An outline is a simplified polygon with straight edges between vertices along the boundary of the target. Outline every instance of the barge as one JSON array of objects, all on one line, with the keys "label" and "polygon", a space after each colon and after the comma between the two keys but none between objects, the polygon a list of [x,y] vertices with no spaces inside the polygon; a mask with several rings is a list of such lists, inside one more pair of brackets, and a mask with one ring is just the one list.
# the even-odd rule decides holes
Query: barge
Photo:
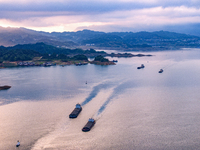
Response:
[{"label": "barge", "polygon": [[145,67],[142,63],[140,67],[137,67],[137,69],[141,69]]},{"label": "barge", "polygon": [[162,73],[163,71],[163,69],[160,69],[158,73]]},{"label": "barge", "polygon": [[69,116],[69,118],[77,118],[77,117],[82,110],[82,108],[80,104],[76,104],[76,106],[74,110],[73,110]]},{"label": "barge", "polygon": [[89,118],[89,119],[87,123],[83,128],[82,130],[83,132],[87,132],[91,130],[91,129],[94,125],[96,123],[94,119],[93,118]]},{"label": "barge", "polygon": [[5,90],[11,88],[11,86],[5,85],[4,86],[0,86],[0,90]]}]

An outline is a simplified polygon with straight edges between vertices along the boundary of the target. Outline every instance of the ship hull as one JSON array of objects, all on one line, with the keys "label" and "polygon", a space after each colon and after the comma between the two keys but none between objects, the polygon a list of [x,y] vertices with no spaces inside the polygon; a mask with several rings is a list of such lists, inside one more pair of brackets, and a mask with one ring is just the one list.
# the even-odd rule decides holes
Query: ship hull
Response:
[{"label": "ship hull", "polygon": [[77,118],[77,117],[80,113],[82,110],[82,108],[75,108],[69,116],[69,118],[73,118],[71,119],[76,118]]},{"label": "ship hull", "polygon": [[92,122],[88,121],[86,125],[84,126],[82,130],[83,132],[87,132],[90,131],[93,126],[94,126],[95,122],[96,121]]},{"label": "ship hull", "polygon": [[11,88],[11,86],[6,85],[4,86],[0,86],[0,90],[5,90]]}]

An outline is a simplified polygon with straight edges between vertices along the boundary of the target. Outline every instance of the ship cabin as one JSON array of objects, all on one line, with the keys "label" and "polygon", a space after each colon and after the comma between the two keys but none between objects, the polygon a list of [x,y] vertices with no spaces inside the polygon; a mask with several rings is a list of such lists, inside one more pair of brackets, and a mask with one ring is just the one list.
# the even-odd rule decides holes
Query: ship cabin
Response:
[{"label": "ship cabin", "polygon": [[81,109],[81,105],[78,103],[77,105],[76,103],[76,108],[77,108]]}]

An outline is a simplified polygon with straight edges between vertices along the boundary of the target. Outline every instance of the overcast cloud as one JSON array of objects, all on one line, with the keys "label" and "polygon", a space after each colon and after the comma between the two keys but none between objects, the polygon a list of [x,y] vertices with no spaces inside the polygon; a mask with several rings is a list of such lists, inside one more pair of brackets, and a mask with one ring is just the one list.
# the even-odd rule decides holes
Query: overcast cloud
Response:
[{"label": "overcast cloud", "polygon": [[0,26],[23,27],[28,28],[36,30],[49,31],[47,32],[57,31],[61,32],[66,31],[75,31],[77,30],[88,29],[108,32],[117,31],[124,31],[157,30],[165,29],[167,25],[168,26],[178,26],[198,24],[200,23],[200,1],[198,0],[126,0],[97,0],[99,1],[91,0],[23,0],[0,0]]}]

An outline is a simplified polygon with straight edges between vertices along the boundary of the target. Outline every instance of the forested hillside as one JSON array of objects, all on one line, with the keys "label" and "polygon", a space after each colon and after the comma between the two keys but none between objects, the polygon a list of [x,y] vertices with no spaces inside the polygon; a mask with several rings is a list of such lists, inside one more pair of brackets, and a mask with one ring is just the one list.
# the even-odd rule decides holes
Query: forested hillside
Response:
[{"label": "forested hillside", "polygon": [[62,60],[71,58],[75,59],[79,59],[81,60],[86,58],[82,55],[89,56],[94,56],[101,55],[105,55],[106,53],[102,51],[95,51],[94,49],[84,50],[79,48],[75,49],[71,49],[59,48],[49,45],[42,43],[37,43],[35,44],[31,44],[17,45],[12,47],[8,47],[0,46],[0,58],[1,62],[4,61],[22,61],[31,60],[35,57],[41,57],[44,59],[62,59]]}]

